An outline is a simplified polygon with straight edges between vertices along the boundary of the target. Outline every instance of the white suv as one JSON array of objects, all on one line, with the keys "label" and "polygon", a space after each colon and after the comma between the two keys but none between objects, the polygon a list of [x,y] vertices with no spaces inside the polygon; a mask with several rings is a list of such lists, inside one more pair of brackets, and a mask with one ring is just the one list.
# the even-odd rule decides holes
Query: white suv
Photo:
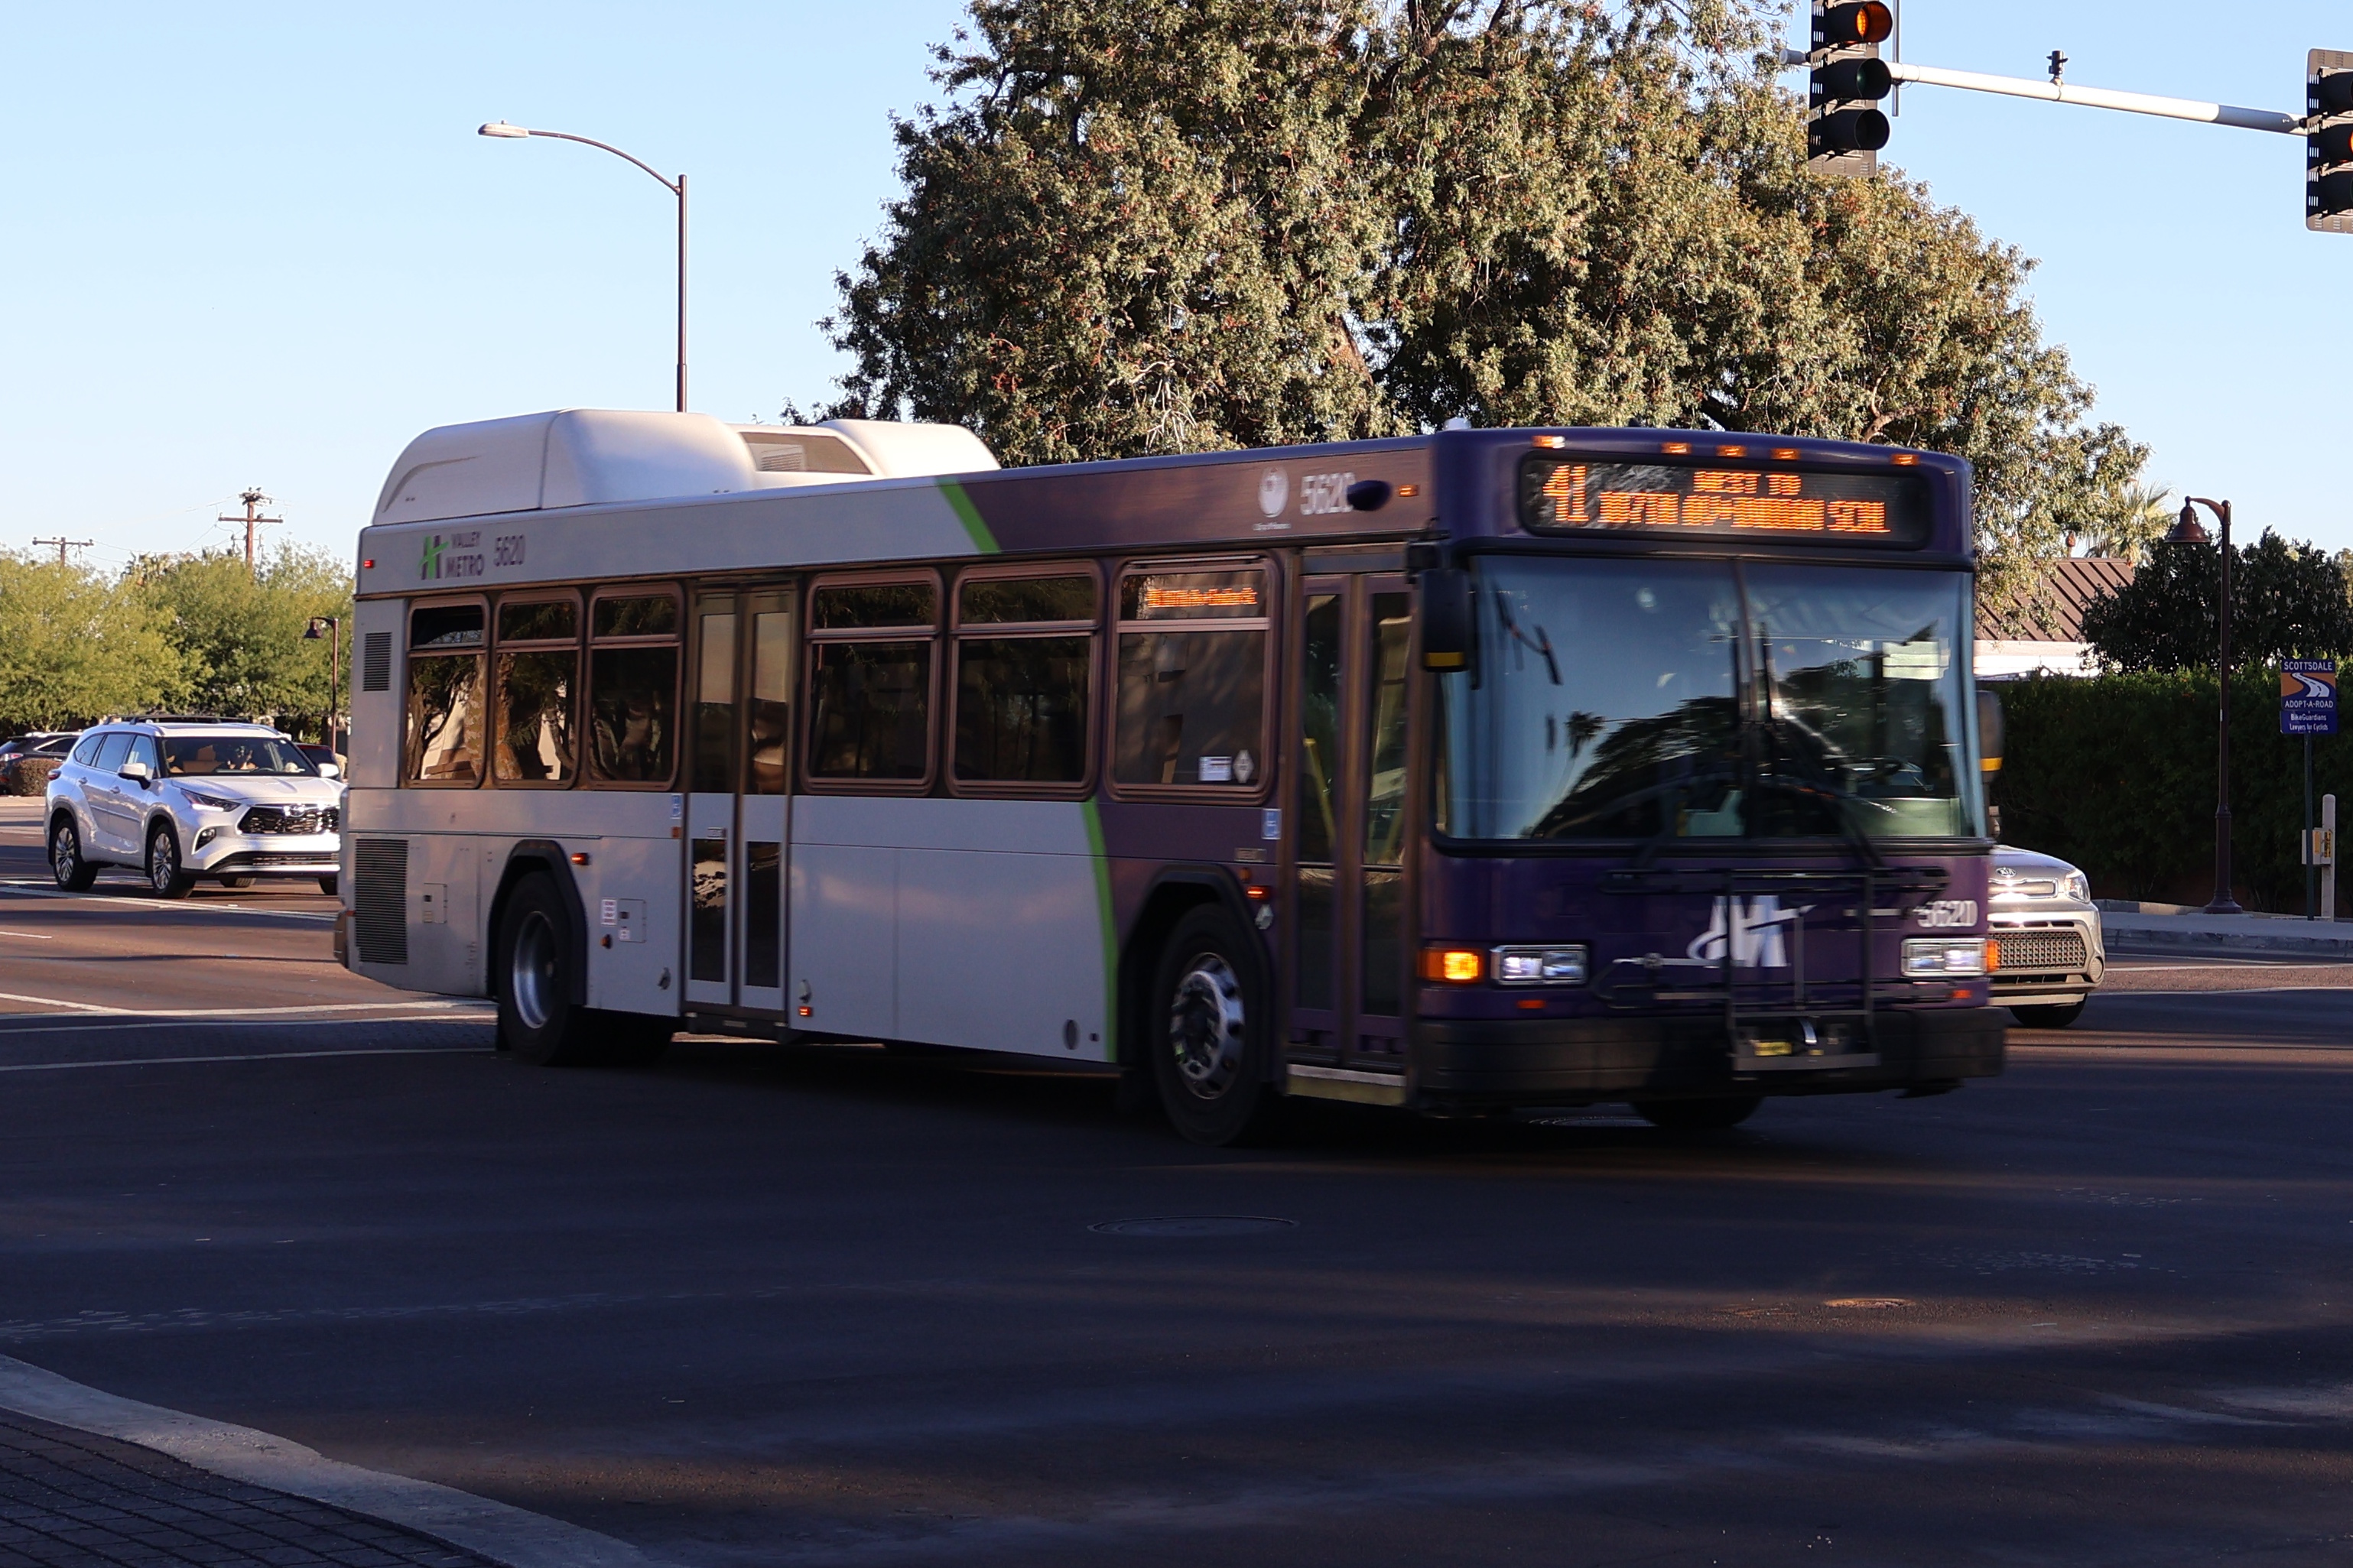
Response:
[{"label": "white suv", "polygon": [[84,890],[105,865],[138,868],[159,898],[184,898],[200,878],[239,889],[258,877],[313,879],[330,895],[338,889],[341,789],[333,767],[316,764],[285,735],[264,725],[198,720],[160,720],[101,724],[86,731],[46,788],[48,859],[59,887]]}]

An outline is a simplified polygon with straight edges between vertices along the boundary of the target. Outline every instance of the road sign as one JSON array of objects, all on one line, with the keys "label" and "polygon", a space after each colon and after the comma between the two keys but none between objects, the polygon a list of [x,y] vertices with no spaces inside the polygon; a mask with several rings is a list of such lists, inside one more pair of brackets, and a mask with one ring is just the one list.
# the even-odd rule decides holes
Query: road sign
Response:
[{"label": "road sign", "polygon": [[2335,660],[2283,660],[2280,672],[2281,689],[2280,722],[2282,734],[2296,735],[2334,734],[2337,732],[2337,671]]}]

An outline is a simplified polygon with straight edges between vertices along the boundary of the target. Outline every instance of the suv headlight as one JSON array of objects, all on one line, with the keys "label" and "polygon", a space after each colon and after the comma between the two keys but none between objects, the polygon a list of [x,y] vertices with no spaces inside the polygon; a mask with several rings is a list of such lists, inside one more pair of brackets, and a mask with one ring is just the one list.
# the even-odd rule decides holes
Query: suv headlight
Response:
[{"label": "suv headlight", "polygon": [[181,793],[192,805],[201,809],[226,812],[237,810],[242,804],[235,800],[206,794],[182,785]]},{"label": "suv headlight", "polygon": [[1906,939],[1903,945],[1903,968],[1905,977],[1952,977],[1985,975],[1990,970],[1989,939],[1973,937]]},{"label": "suv headlight", "polygon": [[2062,880],[2061,886],[2063,895],[2073,901],[2086,903],[2091,902],[2087,876],[2080,871],[2071,871]]}]

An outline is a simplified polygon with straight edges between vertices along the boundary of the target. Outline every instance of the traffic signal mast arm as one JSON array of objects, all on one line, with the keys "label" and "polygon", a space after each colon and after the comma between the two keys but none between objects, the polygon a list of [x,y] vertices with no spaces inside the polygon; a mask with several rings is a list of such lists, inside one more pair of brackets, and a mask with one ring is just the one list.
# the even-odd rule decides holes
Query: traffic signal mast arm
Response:
[{"label": "traffic signal mast arm", "polygon": [[[1893,80],[2029,98],[2287,134],[2303,134],[2308,127],[2303,116],[2277,111],[2080,86],[2044,79],[2021,79],[1890,61],[1885,68]],[[1784,49],[1781,63],[1790,68],[1807,67],[1812,60],[1805,52]]]}]

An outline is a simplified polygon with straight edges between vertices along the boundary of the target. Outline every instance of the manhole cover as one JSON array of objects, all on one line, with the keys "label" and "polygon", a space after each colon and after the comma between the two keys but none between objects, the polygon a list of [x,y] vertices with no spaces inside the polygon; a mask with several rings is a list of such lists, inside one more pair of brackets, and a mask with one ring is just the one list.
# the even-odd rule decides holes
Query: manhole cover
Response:
[{"label": "manhole cover", "polygon": [[1088,1228],[1102,1234],[1159,1237],[1192,1237],[1240,1236],[1295,1228],[1297,1221],[1270,1216],[1221,1215],[1193,1215],[1126,1218],[1095,1224]]}]

